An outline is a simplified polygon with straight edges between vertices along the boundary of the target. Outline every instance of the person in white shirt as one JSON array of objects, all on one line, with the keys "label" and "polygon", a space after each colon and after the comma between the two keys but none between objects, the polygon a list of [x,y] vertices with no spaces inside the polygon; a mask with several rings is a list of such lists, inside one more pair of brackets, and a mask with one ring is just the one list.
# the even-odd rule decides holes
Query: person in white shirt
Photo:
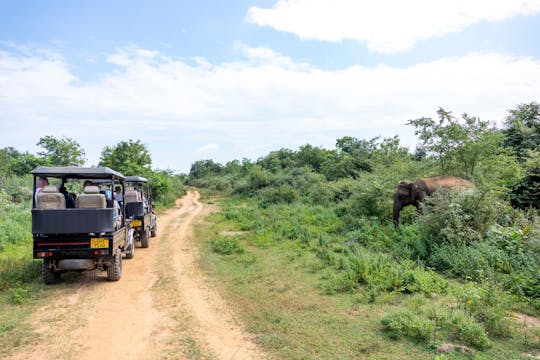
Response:
[{"label": "person in white shirt", "polygon": [[37,186],[34,196],[35,202],[37,205],[37,201],[38,193],[40,193],[43,189],[44,187],[49,185],[48,179],[45,177],[41,177],[38,179]]}]

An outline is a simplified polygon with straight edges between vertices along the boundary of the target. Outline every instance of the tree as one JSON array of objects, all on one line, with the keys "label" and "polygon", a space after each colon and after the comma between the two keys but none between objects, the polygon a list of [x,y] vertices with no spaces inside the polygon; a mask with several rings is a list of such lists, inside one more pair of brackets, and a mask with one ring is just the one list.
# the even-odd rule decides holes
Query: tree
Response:
[{"label": "tree", "polygon": [[49,163],[56,166],[80,166],[84,164],[86,160],[84,151],[81,147],[79,143],[67,137],[63,137],[62,139],[58,139],[52,136],[46,136],[39,139],[38,145],[45,149],[37,154],[48,160]]},{"label": "tree", "polygon": [[505,123],[506,129],[503,131],[505,135],[504,145],[513,149],[518,157],[522,161],[526,161],[530,150],[534,151],[540,149],[540,104],[535,102],[518,105],[516,109],[509,110],[509,114],[506,118]]},{"label": "tree", "polygon": [[526,208],[533,207],[539,209],[540,207],[540,154],[532,152],[528,157],[525,163],[525,168],[526,174],[516,186],[510,195],[511,202],[512,206],[520,208]]},{"label": "tree", "polygon": [[220,164],[213,161],[214,160],[208,159],[210,160],[199,160],[193,163],[190,170],[189,177],[191,179],[197,179],[202,178],[209,175],[217,175],[221,172],[222,168]]},{"label": "tree", "polygon": [[275,173],[283,169],[292,168],[297,166],[295,159],[295,153],[293,150],[282,148],[282,149],[275,151],[270,152],[269,154],[264,157],[257,160],[257,164],[261,165],[265,169]]},{"label": "tree", "polygon": [[540,162],[539,158],[540,148],[540,104],[535,102],[518,105],[516,109],[510,110],[505,122],[506,129],[503,131],[505,136],[504,144],[514,152],[524,168],[525,175],[520,181],[516,183],[514,189],[511,194],[511,202],[514,207],[525,208],[531,207],[540,208]]},{"label": "tree", "polygon": [[0,150],[0,175],[7,176],[12,175],[23,176],[28,173],[37,166],[50,166],[51,164],[48,158],[41,158],[27,152],[22,153],[12,147],[7,147]]},{"label": "tree", "polygon": [[332,151],[307,144],[300,147],[299,151],[296,153],[296,157],[300,166],[308,166],[312,168],[315,172],[320,172],[322,164],[332,155]]},{"label": "tree", "polygon": [[149,152],[145,145],[139,140],[135,141],[131,140],[126,141],[122,141],[116,145],[111,147],[107,146],[103,149],[100,159],[99,166],[106,166],[127,176],[138,176],[148,174],[151,170],[151,157]]},{"label": "tree", "polygon": [[451,174],[473,179],[477,171],[478,165],[493,155],[504,152],[501,146],[503,138],[502,134],[489,121],[483,121],[476,117],[463,114],[461,120],[453,116],[449,112],[439,107],[438,113],[438,121],[425,117],[410,121],[406,124],[416,127],[415,134],[419,136],[422,146],[428,154],[436,158],[439,163],[441,172],[445,174]]}]

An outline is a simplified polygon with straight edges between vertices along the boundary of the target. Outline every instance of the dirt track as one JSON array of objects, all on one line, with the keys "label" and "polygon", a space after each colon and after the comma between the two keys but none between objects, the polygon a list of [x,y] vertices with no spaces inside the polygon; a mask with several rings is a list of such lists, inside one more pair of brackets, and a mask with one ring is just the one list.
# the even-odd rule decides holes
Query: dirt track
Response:
[{"label": "dirt track", "polygon": [[106,282],[104,273],[95,281],[86,281],[83,275],[71,274],[59,284],[47,288],[54,293],[54,301],[41,307],[30,318],[31,324],[36,333],[36,340],[12,354],[11,359],[130,359],[192,358],[245,359],[260,359],[265,357],[236,321],[232,312],[219,294],[212,289],[211,282],[199,268],[197,251],[192,233],[192,225],[200,219],[205,210],[197,192],[191,192],[177,202],[176,206],[158,218],[158,238],[152,238],[148,249],[137,248],[135,258],[130,260],[124,259],[122,279],[117,282]]}]

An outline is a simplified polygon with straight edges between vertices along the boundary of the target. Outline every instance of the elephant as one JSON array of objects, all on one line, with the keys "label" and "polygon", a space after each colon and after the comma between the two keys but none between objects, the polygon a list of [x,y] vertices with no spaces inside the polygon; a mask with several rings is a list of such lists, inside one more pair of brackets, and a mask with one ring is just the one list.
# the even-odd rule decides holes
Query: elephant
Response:
[{"label": "elephant", "polygon": [[474,184],[471,181],[457,177],[449,176],[437,176],[439,177],[423,178],[413,181],[404,180],[399,182],[394,193],[393,218],[394,224],[397,228],[399,224],[399,216],[402,208],[408,205],[413,205],[420,211],[419,205],[424,199],[426,195],[431,196],[437,187],[452,189],[471,189],[475,188]]}]

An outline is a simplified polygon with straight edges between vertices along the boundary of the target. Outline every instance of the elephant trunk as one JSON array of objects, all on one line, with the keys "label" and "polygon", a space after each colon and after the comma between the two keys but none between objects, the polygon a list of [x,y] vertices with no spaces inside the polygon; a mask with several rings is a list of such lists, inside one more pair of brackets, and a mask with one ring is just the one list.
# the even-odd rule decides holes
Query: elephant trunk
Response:
[{"label": "elephant trunk", "polygon": [[393,211],[393,218],[394,226],[397,227],[398,227],[399,223],[399,218],[400,212],[402,208],[401,204],[397,198],[397,195],[394,200]]}]

